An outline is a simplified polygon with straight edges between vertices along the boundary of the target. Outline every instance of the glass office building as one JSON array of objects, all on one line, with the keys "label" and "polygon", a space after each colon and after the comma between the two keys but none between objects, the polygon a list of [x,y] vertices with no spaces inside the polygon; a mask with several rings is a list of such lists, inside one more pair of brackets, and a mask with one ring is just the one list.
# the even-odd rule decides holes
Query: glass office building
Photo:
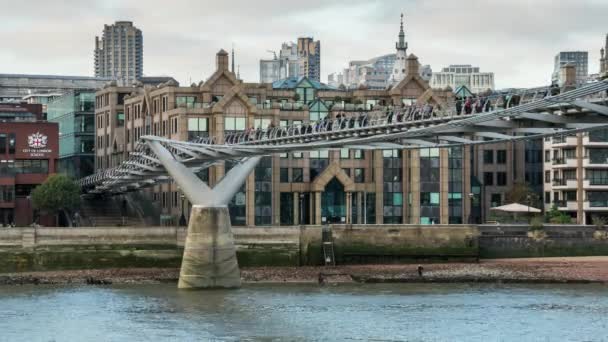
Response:
[{"label": "glass office building", "polygon": [[94,148],[95,110],[94,106],[95,102],[95,90],[76,90],[66,93],[48,104],[48,121],[59,123],[59,158],[57,170],[75,179],[89,175],[94,172]]}]

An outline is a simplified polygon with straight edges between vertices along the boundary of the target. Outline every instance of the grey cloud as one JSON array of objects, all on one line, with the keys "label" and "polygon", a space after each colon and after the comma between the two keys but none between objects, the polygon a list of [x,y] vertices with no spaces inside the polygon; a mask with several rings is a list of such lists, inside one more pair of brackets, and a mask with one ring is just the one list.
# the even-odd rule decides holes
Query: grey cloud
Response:
[{"label": "grey cloud", "polygon": [[32,0],[2,5],[0,16],[0,40],[12,42],[0,49],[0,72],[67,74],[91,75],[94,35],[100,35],[104,25],[119,20],[131,20],[144,32],[144,70],[147,75],[166,74],[174,76],[183,83],[208,77],[214,68],[214,55],[221,48],[229,49],[234,42],[237,50],[237,62],[241,67],[241,75],[248,81],[258,81],[259,59],[271,57],[265,50],[277,50],[283,41],[293,40],[300,35],[314,36],[322,41],[322,73],[326,75],[345,67],[349,60],[364,59],[393,52],[398,29],[399,13],[406,12],[406,32],[411,52],[416,54],[422,63],[431,64],[436,71],[451,63],[467,63],[479,65],[484,70],[496,72],[497,86],[529,86],[548,83],[555,53],[567,49],[590,50],[590,72],[596,72],[600,46],[606,33],[605,17],[608,12],[608,2],[597,0],[568,1],[524,0],[501,1],[383,0],[312,0],[305,2],[288,2],[281,0],[252,1],[150,0],[146,1],[124,0],[85,1],[67,0],[60,2]]}]

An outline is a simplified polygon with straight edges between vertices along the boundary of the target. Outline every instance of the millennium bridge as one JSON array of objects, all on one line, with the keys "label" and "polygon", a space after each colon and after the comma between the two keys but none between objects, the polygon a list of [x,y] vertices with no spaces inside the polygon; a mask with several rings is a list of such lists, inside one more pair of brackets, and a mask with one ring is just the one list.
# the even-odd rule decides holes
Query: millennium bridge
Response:
[{"label": "millennium bridge", "polygon": [[[525,139],[535,139],[548,136],[573,134],[608,127],[608,79],[572,89],[561,89],[553,87],[541,87],[503,92],[467,99],[467,103],[453,102],[445,106],[417,105],[381,108],[370,112],[340,112],[336,117],[287,127],[269,127],[265,129],[249,130],[217,137],[204,137],[189,141],[177,141],[154,136],[142,136],[128,159],[115,168],[107,169],[80,180],[79,183],[84,194],[118,194],[150,187],[162,182],[175,181],[193,206],[191,214],[178,288],[240,287],[240,274],[231,229],[227,205],[262,157],[279,153],[343,148],[366,149],[412,149],[426,147],[448,147],[460,145],[486,144]],[[226,160],[239,161],[212,189],[196,176],[196,172]]]}]

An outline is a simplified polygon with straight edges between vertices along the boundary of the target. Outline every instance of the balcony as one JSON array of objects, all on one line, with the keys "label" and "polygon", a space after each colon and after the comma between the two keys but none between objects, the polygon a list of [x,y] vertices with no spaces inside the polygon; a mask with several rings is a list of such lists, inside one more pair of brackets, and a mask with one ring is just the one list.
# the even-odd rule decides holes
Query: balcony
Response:
[{"label": "balcony", "polygon": [[570,189],[574,189],[578,187],[578,181],[575,179],[567,179],[555,178],[552,183],[555,188],[560,187],[566,189],[566,188]]},{"label": "balcony", "polygon": [[583,160],[583,167],[592,167],[596,168],[601,167],[608,167],[608,158],[604,159],[605,158],[592,157],[586,156]]},{"label": "balcony", "polygon": [[567,201],[565,200],[554,200],[553,203],[558,209],[563,209],[567,208]]},{"label": "balcony", "polygon": [[608,186],[608,178],[602,178],[595,177],[591,178],[586,178],[585,181],[587,181],[589,186]]},{"label": "balcony", "polygon": [[553,147],[572,146],[576,146],[577,144],[577,137],[575,136],[556,136],[552,138],[552,143]]},{"label": "balcony", "polygon": [[552,161],[552,165],[557,167],[572,168],[576,168],[577,166],[577,159],[574,157],[557,157],[559,158],[554,158]]},{"label": "balcony", "polygon": [[597,200],[589,201],[591,200],[587,200],[583,202],[583,209],[586,210],[590,210],[597,211],[599,210],[604,211],[604,210],[608,211],[608,200]]}]

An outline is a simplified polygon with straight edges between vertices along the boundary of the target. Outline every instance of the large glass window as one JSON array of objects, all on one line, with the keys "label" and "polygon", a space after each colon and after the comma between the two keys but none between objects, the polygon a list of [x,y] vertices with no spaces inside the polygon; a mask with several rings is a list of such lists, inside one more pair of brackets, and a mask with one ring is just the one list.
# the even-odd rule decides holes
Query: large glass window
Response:
[{"label": "large glass window", "polygon": [[294,198],[292,193],[280,192],[280,225],[294,225],[294,216],[293,218],[294,210],[294,205],[293,207],[294,202],[293,200]]},{"label": "large glass window", "polygon": [[310,181],[312,181],[328,166],[329,162],[328,150],[322,150],[320,151],[310,151]]},{"label": "large glass window", "polygon": [[283,183],[289,183],[288,170],[290,169],[286,168],[280,168],[280,182]]},{"label": "large glass window", "polygon": [[504,164],[506,163],[507,155],[506,150],[497,150],[496,156],[496,160],[497,164]]},{"label": "large glass window", "polygon": [[355,168],[354,171],[354,182],[357,183],[364,183],[365,181],[365,169],[361,168]]},{"label": "large glass window", "polygon": [[271,119],[267,119],[261,118],[259,119],[255,119],[254,122],[254,128],[257,129],[268,129],[272,121]]},{"label": "large glass window", "polygon": [[608,170],[596,169],[588,169],[586,172],[586,177],[589,181],[591,186],[592,185],[608,185]]},{"label": "large glass window", "polygon": [[601,129],[599,130],[593,130],[589,132],[589,141],[592,142],[608,142],[608,129]]},{"label": "large glass window", "polygon": [[[228,205],[231,223],[234,226],[242,226],[246,225],[246,199],[245,184],[243,184],[239,190],[232,199]],[[227,173],[235,166],[237,162],[231,161],[225,161],[225,172]]]},{"label": "large glass window", "polygon": [[293,168],[292,171],[292,182],[295,183],[302,183],[303,181],[303,169],[301,168]]},{"label": "large glass window", "polygon": [[233,132],[244,131],[246,127],[246,118],[244,117],[226,117],[225,120],[225,131],[228,132]]},{"label": "large glass window", "polygon": [[587,191],[587,199],[590,203],[590,207],[608,207],[608,192],[604,191]]},{"label": "large glass window", "polygon": [[117,111],[116,116],[117,127],[121,127],[124,126],[125,118],[124,112],[122,111]]},{"label": "large glass window", "polygon": [[0,163],[0,174],[49,174],[49,167],[48,160],[34,159],[21,159],[10,162],[4,162]]},{"label": "large glass window", "polygon": [[488,186],[492,186],[494,183],[494,173],[490,172],[484,172],[484,185]]},{"label": "large glass window", "polygon": [[11,154],[15,154],[16,141],[16,137],[15,133],[9,133],[8,138],[8,153]]},{"label": "large glass window", "polygon": [[1,134],[0,132],[0,154],[6,154],[7,148],[7,135],[5,134]]},{"label": "large glass window", "polygon": [[195,107],[196,97],[194,96],[177,96],[176,99],[176,108],[193,108]]},{"label": "large glass window", "polygon": [[383,182],[384,198],[383,209],[384,223],[387,224],[403,223],[403,194],[402,171],[402,159],[400,150],[383,150]]},{"label": "large glass window", "polygon": [[1,185],[0,188],[0,203],[13,202],[15,197],[15,189],[14,185]]},{"label": "large glass window", "polygon": [[484,150],[483,155],[484,164],[493,164],[494,162],[494,151],[492,150]]},{"label": "large glass window", "polygon": [[608,163],[608,149],[602,148],[589,148],[588,150],[587,148],[589,158],[591,163],[594,164],[603,164]]},{"label": "large glass window", "polygon": [[449,185],[448,201],[449,209],[449,224],[462,224],[463,222],[462,195],[463,191],[462,179],[463,175],[463,148],[459,146],[457,147],[453,147],[448,150],[449,164],[449,173],[448,177]]},{"label": "large glass window", "polygon": [[272,157],[263,157],[255,168],[255,225],[272,225]]},{"label": "large glass window", "polygon": [[192,140],[201,137],[209,137],[208,126],[208,118],[188,118],[188,140]]}]

